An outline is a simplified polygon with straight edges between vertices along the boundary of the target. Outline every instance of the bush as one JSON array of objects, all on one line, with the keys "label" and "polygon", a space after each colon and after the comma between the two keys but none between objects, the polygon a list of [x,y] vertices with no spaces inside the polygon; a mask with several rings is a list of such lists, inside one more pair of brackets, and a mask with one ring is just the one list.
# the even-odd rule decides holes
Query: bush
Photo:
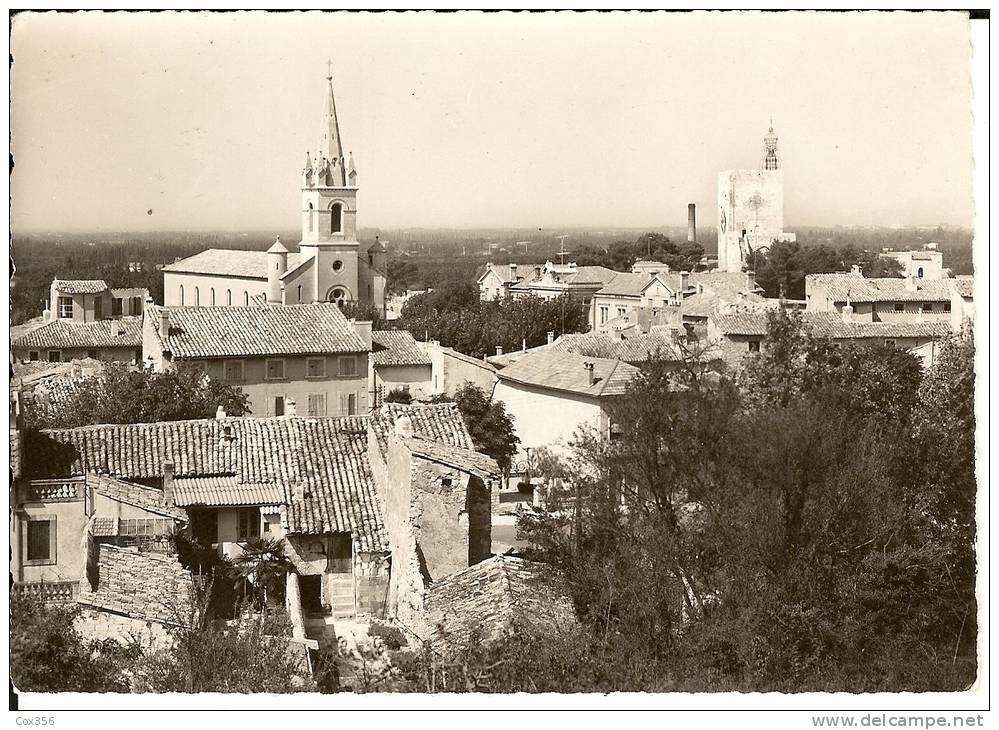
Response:
[{"label": "bush", "polygon": [[386,648],[390,650],[398,650],[407,645],[407,641],[401,631],[398,627],[391,626],[377,622],[372,622],[369,626],[368,635],[372,637],[381,637]]}]

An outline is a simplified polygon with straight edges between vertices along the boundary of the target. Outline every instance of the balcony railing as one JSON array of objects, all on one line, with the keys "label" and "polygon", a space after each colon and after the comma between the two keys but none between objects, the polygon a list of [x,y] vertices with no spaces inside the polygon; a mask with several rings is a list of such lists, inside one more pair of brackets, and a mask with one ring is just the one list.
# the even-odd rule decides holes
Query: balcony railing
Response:
[{"label": "balcony railing", "polygon": [[74,501],[82,499],[81,487],[83,480],[33,480],[24,487],[24,501],[30,502],[35,501]]},{"label": "balcony railing", "polygon": [[74,601],[80,590],[78,581],[44,581],[40,582],[24,582],[14,583],[13,590],[21,595],[45,602],[62,603]]}]

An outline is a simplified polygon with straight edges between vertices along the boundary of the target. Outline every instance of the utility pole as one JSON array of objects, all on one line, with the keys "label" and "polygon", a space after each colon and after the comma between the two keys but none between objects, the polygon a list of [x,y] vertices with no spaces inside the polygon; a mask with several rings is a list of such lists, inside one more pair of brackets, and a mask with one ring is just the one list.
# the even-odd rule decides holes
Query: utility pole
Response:
[{"label": "utility pole", "polygon": [[564,240],[570,236],[568,234],[564,234],[559,236],[555,236],[560,240],[560,264],[565,265],[564,257],[567,252],[564,249]]}]

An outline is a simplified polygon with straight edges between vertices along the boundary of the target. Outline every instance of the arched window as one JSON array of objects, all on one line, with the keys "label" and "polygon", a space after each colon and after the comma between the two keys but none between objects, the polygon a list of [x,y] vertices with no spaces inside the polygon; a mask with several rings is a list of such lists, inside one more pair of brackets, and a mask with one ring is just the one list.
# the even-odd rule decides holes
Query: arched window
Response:
[{"label": "arched window", "polygon": [[180,305],[183,306],[184,304],[184,287],[185,286],[181,285],[179,287],[179,291]]},{"label": "arched window", "polygon": [[346,302],[347,294],[343,288],[335,287],[329,291],[327,298],[327,302],[336,303],[341,308],[343,308]]},{"label": "arched window", "polygon": [[297,294],[298,302],[302,302],[302,285],[298,285],[297,288]]},{"label": "arched window", "polygon": [[248,291],[244,292],[244,302],[245,306],[249,306],[249,299],[250,299]]},{"label": "arched window", "polygon": [[232,293],[230,289],[227,289],[227,306],[232,306]]},{"label": "arched window", "polygon": [[924,274],[924,270],[921,266],[920,268],[918,268],[917,274],[918,278],[923,278]]},{"label": "arched window", "polygon": [[313,208],[313,204],[309,201],[308,208],[308,232],[313,232],[314,225],[313,218],[314,209]]},{"label": "arched window", "polygon": [[210,288],[210,305],[214,307],[216,304],[215,292],[214,287]]},{"label": "arched window", "polygon": [[332,204],[330,208],[331,222],[331,233],[338,233],[342,231],[342,204],[337,202]]},{"label": "arched window", "polygon": [[195,292],[195,301],[194,306],[200,306],[200,296],[199,287],[196,286],[194,290]]}]

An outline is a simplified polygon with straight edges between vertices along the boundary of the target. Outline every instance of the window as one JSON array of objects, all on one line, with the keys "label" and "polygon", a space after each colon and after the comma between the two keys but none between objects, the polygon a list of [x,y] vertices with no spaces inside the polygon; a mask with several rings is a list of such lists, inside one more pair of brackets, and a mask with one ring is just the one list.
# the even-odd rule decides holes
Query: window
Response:
[{"label": "window", "polygon": [[609,306],[600,306],[600,324],[605,324],[608,320]]},{"label": "window", "polygon": [[756,353],[760,352],[760,341],[748,341],[748,348],[749,352]]},{"label": "window", "polygon": [[30,517],[24,522],[24,564],[56,564],[56,518],[53,514],[48,516]]},{"label": "window", "polygon": [[339,203],[333,203],[330,208],[331,233],[339,233],[342,229],[342,205]]},{"label": "window", "polygon": [[311,417],[321,417],[326,415],[326,398],[325,394],[310,394],[308,397],[308,408],[307,415]]},{"label": "window", "polygon": [[57,350],[49,350],[47,354],[49,362],[61,362],[61,351]]},{"label": "window", "polygon": [[896,302],[894,305],[894,311],[899,312],[905,311],[904,310],[904,304],[901,302]]},{"label": "window", "polygon": [[307,220],[308,232],[313,232],[314,226],[313,217],[314,209],[313,205],[310,201],[308,204]]},{"label": "window", "polygon": [[919,278],[923,278],[924,276],[924,269],[920,266],[917,271],[917,277]]},{"label": "window", "polygon": [[943,311],[948,312],[952,311],[951,310],[951,301],[947,301],[943,303]]},{"label": "window", "polygon": [[96,350],[88,350],[87,353],[87,358],[94,359],[98,359],[98,354]]},{"label": "window", "polygon": [[341,394],[341,415],[356,415],[357,409],[357,398],[356,394],[353,393],[349,394]]},{"label": "window", "polygon": [[227,289],[226,292],[227,302],[227,306],[232,306],[232,293],[230,289]]},{"label": "window", "polygon": [[133,316],[137,316],[141,314],[142,301],[140,297],[132,297],[130,301],[130,314]]},{"label": "window", "polygon": [[343,356],[338,359],[338,373],[340,377],[351,377],[356,375],[356,358],[353,356]]},{"label": "window", "polygon": [[72,318],[73,314],[73,301],[71,297],[58,297],[58,318]]},{"label": "window", "polygon": [[617,310],[617,314],[619,317],[623,317],[626,313],[626,308],[622,307],[618,307]]},{"label": "window", "polygon": [[326,377],[326,358],[322,357],[311,357],[306,360],[307,366],[307,377],[312,378],[317,378]]},{"label": "window", "polygon": [[244,293],[244,304],[245,306],[249,306],[250,300],[248,291],[247,291],[245,292]]},{"label": "window", "polygon": [[285,378],[285,360],[281,359],[267,359],[265,366],[265,379],[272,380]]},{"label": "window", "polygon": [[103,297],[96,297],[94,301],[94,318],[98,320],[103,318]]},{"label": "window", "polygon": [[122,316],[123,312],[123,299],[116,297],[112,299],[112,317],[118,317]]},{"label": "window", "polygon": [[241,382],[243,379],[243,366],[244,364],[242,360],[228,360],[224,362],[224,380],[231,382]]},{"label": "window", "polygon": [[300,302],[302,301],[302,285],[298,285],[297,288],[297,301]]},{"label": "window", "polygon": [[214,307],[216,304],[215,292],[214,287],[210,288],[210,305]]},{"label": "window", "polygon": [[29,351],[29,361],[38,361],[39,359],[39,352],[37,351]]},{"label": "window", "polygon": [[200,306],[200,294],[199,287],[196,286],[194,290],[195,296],[194,306]]},{"label": "window", "polygon": [[252,539],[259,537],[260,531],[260,527],[259,508],[255,507],[243,508],[237,510],[238,518],[238,524],[237,539],[242,541]]},{"label": "window", "polygon": [[179,289],[179,297],[180,305],[184,307],[184,286],[180,284]]},{"label": "window", "polygon": [[346,300],[346,291],[340,287],[336,287],[331,290],[327,298],[329,302],[336,303],[341,309],[344,305]]},{"label": "window", "polygon": [[338,259],[332,263],[332,270],[335,272],[340,272],[343,268],[343,261]]},{"label": "window", "polygon": [[285,416],[285,399],[283,395],[280,396],[274,396],[273,403],[273,416]]},{"label": "window", "polygon": [[896,340],[892,339],[886,339],[885,341],[885,345],[887,346],[894,347],[896,344]]}]

